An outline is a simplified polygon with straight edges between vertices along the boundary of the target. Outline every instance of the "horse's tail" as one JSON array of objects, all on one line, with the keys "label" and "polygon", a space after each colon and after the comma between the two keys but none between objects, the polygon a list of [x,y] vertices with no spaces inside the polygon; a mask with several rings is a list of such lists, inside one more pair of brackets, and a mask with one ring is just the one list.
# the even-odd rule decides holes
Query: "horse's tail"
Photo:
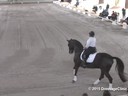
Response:
[{"label": "horse's tail", "polygon": [[123,82],[126,82],[127,81],[124,71],[124,65],[123,61],[119,58],[117,57],[113,57],[113,59],[116,59],[117,65],[116,63],[116,68],[118,72],[118,74],[120,78]]}]

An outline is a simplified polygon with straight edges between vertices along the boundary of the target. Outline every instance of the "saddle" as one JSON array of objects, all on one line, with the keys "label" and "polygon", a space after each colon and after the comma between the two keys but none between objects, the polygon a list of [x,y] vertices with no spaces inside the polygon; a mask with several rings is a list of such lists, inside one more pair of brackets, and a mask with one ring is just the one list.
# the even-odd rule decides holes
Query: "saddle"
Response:
[{"label": "saddle", "polygon": [[86,61],[88,63],[92,63],[94,60],[97,53],[92,53],[94,54],[90,54]]},{"label": "saddle", "polygon": [[90,64],[91,63],[93,62],[97,53],[97,52],[94,53],[89,55],[89,56],[86,60],[83,58],[83,54],[84,52],[83,50],[80,56],[80,59],[85,62]]}]

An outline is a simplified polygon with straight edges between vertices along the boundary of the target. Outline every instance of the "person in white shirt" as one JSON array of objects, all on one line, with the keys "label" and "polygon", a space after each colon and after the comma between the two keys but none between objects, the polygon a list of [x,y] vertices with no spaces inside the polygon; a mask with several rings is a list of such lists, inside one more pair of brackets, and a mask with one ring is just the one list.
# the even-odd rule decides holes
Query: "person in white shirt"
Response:
[{"label": "person in white shirt", "polygon": [[89,37],[85,45],[84,50],[83,57],[85,61],[86,61],[90,54],[92,54],[96,52],[96,41],[95,34],[92,30],[90,33],[89,31]]}]

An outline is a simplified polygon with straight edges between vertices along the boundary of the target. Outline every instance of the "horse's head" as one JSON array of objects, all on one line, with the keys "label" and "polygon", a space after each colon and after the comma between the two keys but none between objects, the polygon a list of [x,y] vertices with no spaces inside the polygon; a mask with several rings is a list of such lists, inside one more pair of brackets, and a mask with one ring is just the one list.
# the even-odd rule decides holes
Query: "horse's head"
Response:
[{"label": "horse's head", "polygon": [[71,40],[67,40],[68,42],[69,52],[71,55],[74,51],[80,53],[83,51],[83,46],[79,41],[74,39],[69,39]]},{"label": "horse's head", "polygon": [[72,54],[74,50],[74,44],[72,39],[68,40],[66,41],[68,41],[69,53]]}]

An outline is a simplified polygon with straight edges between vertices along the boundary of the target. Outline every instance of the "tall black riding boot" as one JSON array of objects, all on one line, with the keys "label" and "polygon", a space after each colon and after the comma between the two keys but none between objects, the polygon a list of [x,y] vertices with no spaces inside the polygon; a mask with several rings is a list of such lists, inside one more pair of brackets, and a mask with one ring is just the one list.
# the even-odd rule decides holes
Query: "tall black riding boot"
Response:
[{"label": "tall black riding boot", "polygon": [[87,64],[86,66],[86,62],[82,61],[84,62],[81,62],[81,66],[82,68],[86,68]]}]

